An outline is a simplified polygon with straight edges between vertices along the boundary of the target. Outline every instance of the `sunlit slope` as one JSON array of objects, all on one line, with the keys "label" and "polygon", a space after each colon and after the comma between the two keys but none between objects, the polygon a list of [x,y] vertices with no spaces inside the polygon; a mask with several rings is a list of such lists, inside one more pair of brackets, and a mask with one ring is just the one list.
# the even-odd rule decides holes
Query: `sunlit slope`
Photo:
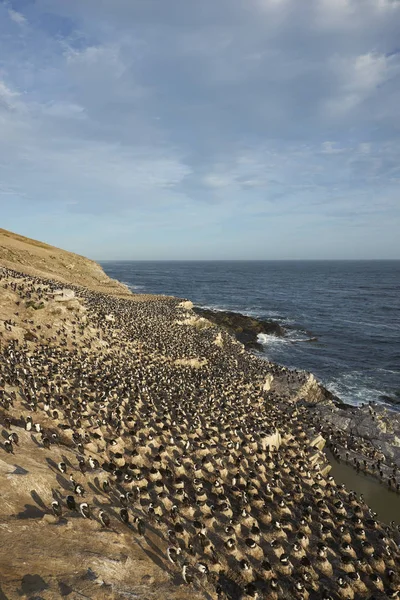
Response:
[{"label": "sunlit slope", "polygon": [[55,279],[61,282],[84,286],[97,291],[106,292],[121,296],[131,295],[128,289],[122,284],[108,277],[97,263],[87,258],[49,245],[0,228],[0,265],[26,274]]}]

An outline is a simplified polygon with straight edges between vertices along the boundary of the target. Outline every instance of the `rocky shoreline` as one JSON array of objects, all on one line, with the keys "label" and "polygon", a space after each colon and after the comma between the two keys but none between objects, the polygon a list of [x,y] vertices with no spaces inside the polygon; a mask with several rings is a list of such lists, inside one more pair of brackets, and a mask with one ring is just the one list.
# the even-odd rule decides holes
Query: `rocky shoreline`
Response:
[{"label": "rocky shoreline", "polygon": [[[5,268],[0,264],[0,426],[0,529],[5,552],[0,557],[0,595],[10,600],[23,597],[47,600],[60,597],[122,600],[126,598],[184,600],[189,597],[215,600],[357,598],[394,598],[400,583],[400,531],[395,524],[382,523],[360,494],[338,484],[329,474],[331,466],[323,448],[327,445],[335,458],[355,467],[355,474],[376,477],[396,498],[399,491],[398,420],[379,406],[349,407],[328,393],[311,374],[270,363],[249,351],[226,328],[237,328],[236,334],[258,335],[257,328],[271,326],[224,315],[225,328],[193,309],[191,302],[175,298],[141,296],[107,290],[106,279],[98,288],[98,269],[87,263],[84,286],[59,281],[53,275],[45,277],[45,261],[40,263],[40,274],[24,274],[21,256],[30,260],[36,246],[27,249],[19,249],[17,269],[11,269],[9,251]],[[67,253],[59,258],[68,265],[71,260]]]},{"label": "rocky shoreline", "polygon": [[254,349],[262,351],[262,345],[258,340],[258,334],[267,334],[279,337],[284,337],[286,333],[285,329],[278,323],[274,321],[260,319],[241,314],[241,313],[230,311],[218,311],[194,306],[193,311],[198,315],[207,319],[231,334],[248,349]]},{"label": "rocky shoreline", "polygon": [[[391,410],[390,406],[376,403],[359,406],[347,404],[319,383],[320,393],[317,402],[306,402],[308,410],[320,419],[322,432],[326,437],[335,457],[343,460],[352,465],[357,470],[380,479],[385,486],[391,487],[391,475],[394,467],[400,470],[400,415],[395,406]],[[283,338],[288,332],[277,322],[257,318],[232,311],[222,311],[193,306],[193,312],[217,325],[231,334],[248,350],[262,351],[263,347],[258,340],[258,334],[263,333]],[[380,469],[373,468],[374,462],[381,459]]]}]

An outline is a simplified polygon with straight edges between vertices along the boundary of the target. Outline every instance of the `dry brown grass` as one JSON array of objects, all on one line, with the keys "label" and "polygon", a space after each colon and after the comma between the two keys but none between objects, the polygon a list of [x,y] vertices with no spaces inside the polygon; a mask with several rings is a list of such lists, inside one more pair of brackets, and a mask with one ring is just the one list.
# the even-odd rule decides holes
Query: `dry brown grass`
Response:
[{"label": "dry brown grass", "polygon": [[79,285],[86,287],[92,290],[138,301],[144,301],[153,300],[161,297],[147,294],[133,294],[126,285],[108,277],[99,264],[92,260],[74,253],[69,252],[0,228],[0,265],[28,275],[57,280],[61,283]]}]

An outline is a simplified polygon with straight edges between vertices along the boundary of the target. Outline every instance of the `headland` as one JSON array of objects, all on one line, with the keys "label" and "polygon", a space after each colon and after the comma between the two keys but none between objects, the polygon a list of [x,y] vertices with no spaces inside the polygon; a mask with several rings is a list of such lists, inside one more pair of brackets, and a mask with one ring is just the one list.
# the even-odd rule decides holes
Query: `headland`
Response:
[{"label": "headland", "polygon": [[395,598],[400,584],[400,533],[395,523],[382,522],[361,496],[334,480],[324,448],[328,446],[333,456],[382,483],[384,493],[399,493],[400,445],[398,417],[380,406],[349,407],[330,395],[311,374],[272,364],[249,352],[223,328],[195,312],[189,299],[131,294],[123,284],[109,279],[95,262],[0,229],[0,484],[1,488],[0,519],[2,547],[0,562],[0,596],[7,598],[157,598],[266,599]]}]

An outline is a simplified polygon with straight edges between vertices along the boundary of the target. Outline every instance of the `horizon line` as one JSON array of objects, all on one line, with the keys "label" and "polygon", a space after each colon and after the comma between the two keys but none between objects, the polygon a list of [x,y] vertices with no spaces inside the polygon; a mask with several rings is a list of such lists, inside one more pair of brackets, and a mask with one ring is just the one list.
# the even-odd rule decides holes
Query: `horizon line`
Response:
[{"label": "horizon line", "polygon": [[114,258],[116,259],[92,259],[99,263],[104,262],[390,262],[399,262],[400,258],[362,258],[326,259],[257,259],[120,259]]}]

